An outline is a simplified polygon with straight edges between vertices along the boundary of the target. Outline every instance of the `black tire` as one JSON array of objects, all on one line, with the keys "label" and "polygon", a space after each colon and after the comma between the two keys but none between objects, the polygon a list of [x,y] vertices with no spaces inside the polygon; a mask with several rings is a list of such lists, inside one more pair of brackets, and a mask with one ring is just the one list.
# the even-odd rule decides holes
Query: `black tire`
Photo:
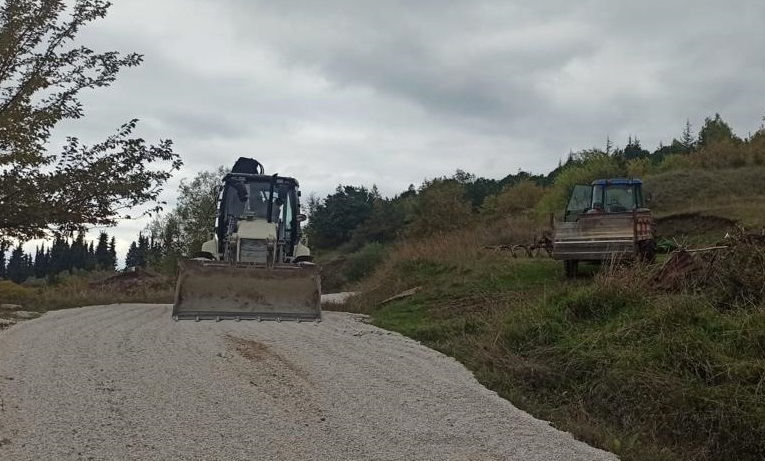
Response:
[{"label": "black tire", "polygon": [[578,266],[579,260],[564,260],[564,267],[566,276],[570,278],[576,277],[578,272]]},{"label": "black tire", "polygon": [[655,261],[658,249],[656,241],[653,239],[638,242],[638,256],[640,261],[651,264]]}]

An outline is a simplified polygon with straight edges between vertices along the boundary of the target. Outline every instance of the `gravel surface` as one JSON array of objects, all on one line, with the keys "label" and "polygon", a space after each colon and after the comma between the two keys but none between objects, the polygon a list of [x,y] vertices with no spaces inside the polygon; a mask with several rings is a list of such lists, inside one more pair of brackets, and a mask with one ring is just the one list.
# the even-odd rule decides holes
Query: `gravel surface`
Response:
[{"label": "gravel surface", "polygon": [[516,460],[614,460],[615,456],[592,448],[526,414],[477,383],[472,374],[454,360],[402,336],[366,324],[360,315],[326,312],[322,323],[266,322],[172,322],[168,305],[118,305],[55,311],[0,332],[0,460]]},{"label": "gravel surface", "polygon": [[345,302],[350,298],[359,294],[359,292],[339,292],[337,293],[330,293],[321,295],[321,301],[322,305],[329,304],[341,304]]}]

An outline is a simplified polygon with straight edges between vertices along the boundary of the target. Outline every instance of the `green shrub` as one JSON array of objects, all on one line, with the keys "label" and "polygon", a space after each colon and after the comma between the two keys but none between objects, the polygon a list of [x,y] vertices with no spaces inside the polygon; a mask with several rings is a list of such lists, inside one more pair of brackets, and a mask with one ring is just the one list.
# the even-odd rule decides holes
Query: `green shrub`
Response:
[{"label": "green shrub", "polygon": [[0,281],[0,303],[20,303],[25,301],[34,296],[34,290],[17,284],[11,281],[5,280]]},{"label": "green shrub", "polygon": [[343,269],[343,273],[349,282],[354,282],[362,279],[373,273],[375,269],[381,265],[387,256],[388,252],[387,248],[383,245],[379,243],[369,243],[356,252],[349,255]]}]

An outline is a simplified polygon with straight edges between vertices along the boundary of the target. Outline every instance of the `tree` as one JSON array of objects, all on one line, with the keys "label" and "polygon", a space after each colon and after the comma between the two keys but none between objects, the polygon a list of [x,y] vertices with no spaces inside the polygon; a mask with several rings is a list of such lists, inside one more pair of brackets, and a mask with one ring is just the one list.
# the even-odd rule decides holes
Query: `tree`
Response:
[{"label": "tree", "polygon": [[554,181],[551,187],[539,203],[539,210],[547,212],[558,212],[564,209],[568,200],[569,196],[575,185],[580,184],[588,184],[594,179],[621,177],[627,174],[627,166],[622,155],[609,155],[602,151],[596,149],[581,151],[571,156],[563,166],[555,172]]},{"label": "tree", "polygon": [[642,147],[638,138],[630,136],[627,145],[621,153],[627,161],[635,159],[644,158],[649,156],[650,152],[642,148]]},{"label": "tree", "polygon": [[50,247],[47,247],[42,255],[43,259],[43,267],[42,272],[45,277],[49,279],[53,278],[52,277],[51,260],[51,252]]},{"label": "tree", "polygon": [[149,238],[143,235],[144,234],[139,234],[137,249],[137,265],[141,267],[147,267],[150,254],[150,243]]},{"label": "tree", "polygon": [[97,245],[96,245],[94,253],[97,267],[100,269],[113,269],[111,263],[109,251],[109,247],[108,234],[105,232],[100,232]]},{"label": "tree", "polygon": [[[177,226],[179,233],[178,237],[180,250],[187,255],[193,255],[201,250],[202,244],[211,238],[216,220],[218,191],[217,187],[224,176],[230,171],[221,165],[217,171],[204,171],[199,173],[189,182],[184,179],[180,185],[177,205],[174,211],[175,216],[171,219],[167,220],[166,224]],[[174,230],[167,229],[158,233],[158,235]]]},{"label": "tree", "polygon": [[404,226],[406,222],[407,213],[405,201],[408,199],[399,197],[392,200],[379,198],[374,201],[372,207],[372,211],[368,217],[354,229],[351,241],[354,248],[360,248],[369,243],[389,243],[394,241],[398,236],[399,232]]},{"label": "tree", "polygon": [[[144,231],[148,233],[152,242],[151,257],[148,264],[155,269],[167,273],[174,273],[177,267],[177,262],[185,252],[186,245],[182,242],[181,229],[181,225],[175,210],[169,213],[158,215],[151,221]],[[199,247],[195,250],[199,252]]]},{"label": "tree", "polygon": [[689,119],[687,119],[685,127],[683,131],[682,138],[680,142],[683,148],[685,153],[691,152],[695,148],[696,144]]},{"label": "tree", "polygon": [[664,145],[660,144],[659,148],[657,149],[650,155],[651,163],[653,166],[660,164],[663,160],[669,156],[673,155],[682,154],[690,152],[683,143],[685,141],[680,141],[674,138],[673,139],[670,145]]},{"label": "tree", "polygon": [[537,205],[544,195],[545,190],[534,182],[530,180],[523,180],[525,181],[505,187],[499,194],[489,197],[484,204],[483,211],[490,214],[511,215],[522,213],[532,209]]},{"label": "tree", "polygon": [[25,255],[22,247],[19,244],[12,252],[6,270],[7,278],[16,283],[23,283],[31,274],[30,268],[28,265],[28,261]]},{"label": "tree", "polygon": [[109,244],[109,248],[108,252],[109,254],[109,265],[104,269],[114,270],[117,265],[116,242],[115,237],[112,237]]},{"label": "tree", "polygon": [[411,222],[407,224],[406,233],[407,237],[421,238],[443,232],[453,231],[467,226],[474,218],[471,205],[465,196],[465,190],[460,184],[453,180],[438,179],[424,183],[414,204]]},{"label": "tree", "polygon": [[140,259],[138,247],[137,242],[133,241],[130,246],[126,255],[125,266],[127,268],[140,266]]},{"label": "tree", "polygon": [[740,139],[733,134],[732,130],[728,124],[722,120],[719,113],[716,113],[714,119],[707,117],[699,133],[698,145],[701,147],[707,147],[713,144],[727,141],[740,142]]},{"label": "tree", "polygon": [[[161,140],[155,145],[147,145],[143,139],[131,137],[138,120],[130,120],[103,141],[90,146],[81,144],[77,137],[70,137],[60,154],[48,152],[48,144],[53,129],[63,120],[79,119],[85,114],[78,96],[83,90],[108,87],[122,68],[138,66],[143,57],[134,53],[123,55],[114,51],[99,53],[77,43],[77,35],[85,25],[106,15],[110,4],[103,0],[12,0],[0,4],[0,239],[11,237],[21,239],[44,237],[51,232],[77,232],[89,225],[113,225],[130,208],[155,202],[171,172],[180,168],[181,160],[173,151],[171,140]],[[160,204],[145,212],[156,211]]]},{"label": "tree", "polygon": [[0,241],[0,280],[5,279],[6,277],[6,253],[8,249],[7,243]]},{"label": "tree", "polygon": [[36,247],[35,255],[34,259],[33,270],[35,278],[43,278],[47,275],[45,265],[45,249],[44,245],[41,247]]},{"label": "tree", "polygon": [[474,174],[467,173],[460,169],[451,177],[464,188],[466,197],[470,202],[474,211],[479,210],[485,199],[490,196],[495,194],[500,191],[502,187],[498,181],[481,177],[477,178]]},{"label": "tree", "polygon": [[356,227],[366,220],[372,212],[375,195],[364,187],[344,186],[338,185],[334,194],[327,196],[323,201],[309,200],[309,210],[312,218],[306,229],[310,241],[315,248],[334,248],[344,243],[349,242]]},{"label": "tree", "polygon": [[95,270],[97,267],[97,261],[95,256],[95,252],[94,245],[93,241],[90,241],[88,245],[85,261],[84,269],[89,272]]},{"label": "tree", "polygon": [[85,241],[84,233],[78,233],[77,237],[71,245],[69,258],[71,262],[71,268],[85,269],[86,265],[87,255],[88,250]]},{"label": "tree", "polygon": [[57,237],[54,241],[50,251],[50,255],[48,275],[50,279],[54,279],[57,274],[64,271],[70,270],[72,266],[69,243],[61,237]]}]

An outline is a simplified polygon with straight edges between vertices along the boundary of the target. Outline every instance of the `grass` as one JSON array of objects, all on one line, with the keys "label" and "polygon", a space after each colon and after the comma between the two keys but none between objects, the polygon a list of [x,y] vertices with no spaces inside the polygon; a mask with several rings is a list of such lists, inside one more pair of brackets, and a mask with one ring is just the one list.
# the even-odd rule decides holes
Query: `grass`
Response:
[{"label": "grass", "polygon": [[758,232],[765,228],[765,215],[761,210],[765,209],[765,184],[762,180],[765,170],[764,166],[750,166],[743,168],[735,168],[716,170],[676,170],[651,176],[644,178],[646,193],[651,196],[650,207],[657,224],[658,237],[673,240],[682,245],[701,247],[720,243],[726,233],[730,232],[739,225],[753,232]]},{"label": "grass", "polygon": [[[42,313],[48,311],[92,305],[124,303],[172,303],[174,295],[174,278],[163,276],[153,277],[142,283],[134,284],[102,284],[96,283],[114,274],[108,273],[95,273],[91,274],[71,275],[61,276],[59,283],[48,285],[41,282],[36,284],[19,285],[9,281],[0,281],[0,304],[18,304],[26,311]],[[0,312],[0,317],[11,318],[12,314],[8,312]]]},{"label": "grass", "polygon": [[[765,449],[765,309],[762,289],[744,303],[722,307],[720,287],[730,291],[745,282],[756,285],[754,278],[719,277],[717,285],[695,285],[687,289],[662,292],[653,286],[653,269],[618,267],[572,281],[566,280],[560,263],[546,259],[513,259],[507,254],[481,250],[487,233],[465,231],[396,247],[378,271],[364,283],[362,295],[349,302],[346,309],[370,314],[376,325],[405,334],[455,358],[473,371],[478,380],[521,408],[594,445],[620,455],[624,460],[761,460]],[[422,288],[411,297],[380,305],[386,297],[416,286]],[[731,271],[734,263],[718,267]],[[740,270],[747,271],[742,258]]]},{"label": "grass", "polygon": [[[765,216],[762,212],[765,202],[765,166],[751,166],[744,168],[713,170],[678,170],[652,176],[645,178],[645,190],[652,196],[650,206],[656,218],[666,218],[675,215],[687,215],[692,214],[722,218],[735,221],[747,228],[759,230],[765,227]],[[685,236],[693,234],[684,232]],[[671,229],[665,230],[671,234]]]}]

